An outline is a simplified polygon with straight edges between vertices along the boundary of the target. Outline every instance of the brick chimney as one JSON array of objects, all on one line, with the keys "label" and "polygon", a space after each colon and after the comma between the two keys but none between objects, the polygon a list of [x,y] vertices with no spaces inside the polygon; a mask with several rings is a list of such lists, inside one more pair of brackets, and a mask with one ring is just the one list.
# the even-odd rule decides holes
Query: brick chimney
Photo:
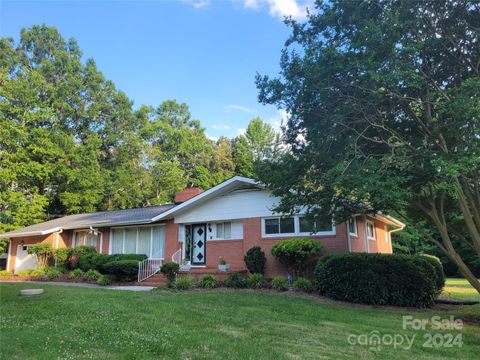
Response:
[{"label": "brick chimney", "polygon": [[175,203],[178,204],[182,203],[202,193],[204,190],[200,188],[196,187],[192,187],[190,188],[186,188],[182,191],[176,192],[175,197]]}]

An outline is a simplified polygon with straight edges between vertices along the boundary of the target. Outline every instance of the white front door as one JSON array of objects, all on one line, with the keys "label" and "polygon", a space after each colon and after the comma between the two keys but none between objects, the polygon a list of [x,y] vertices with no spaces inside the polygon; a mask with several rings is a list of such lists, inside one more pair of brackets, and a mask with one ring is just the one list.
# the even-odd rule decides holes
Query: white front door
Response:
[{"label": "white front door", "polygon": [[197,224],[192,226],[192,265],[201,265],[205,264],[206,260],[205,250],[206,246],[206,224]]},{"label": "white front door", "polygon": [[33,254],[28,254],[27,248],[29,248],[25,245],[18,245],[17,250],[15,262],[15,273],[16,273],[21,270],[30,269],[35,269],[37,268],[36,261],[36,256]]}]

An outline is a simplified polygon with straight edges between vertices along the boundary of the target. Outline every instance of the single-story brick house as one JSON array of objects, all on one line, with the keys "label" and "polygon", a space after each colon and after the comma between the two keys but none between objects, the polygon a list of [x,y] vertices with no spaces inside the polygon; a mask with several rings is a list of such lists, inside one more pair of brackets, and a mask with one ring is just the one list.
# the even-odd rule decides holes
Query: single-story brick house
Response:
[{"label": "single-story brick house", "polygon": [[189,188],[176,194],[175,203],[151,207],[71,215],[1,234],[0,237],[10,239],[8,250],[7,269],[13,272],[35,267],[35,259],[26,251],[29,245],[41,242],[49,242],[55,248],[93,245],[101,253],[133,253],[146,254],[151,261],[161,262],[174,261],[179,262],[185,258],[190,260],[193,269],[216,269],[219,257],[224,257],[232,270],[245,270],[244,255],[252,246],[260,246],[267,256],[266,277],[285,272],[272,256],[270,250],[273,244],[291,237],[311,237],[319,240],[323,245],[323,252],[355,252],[392,253],[391,232],[404,228],[404,224],[392,217],[380,214],[369,216],[356,216],[346,223],[336,224],[330,222],[312,223],[301,215],[281,217],[271,210],[279,200],[254,179],[236,176],[206,191],[196,188]]}]

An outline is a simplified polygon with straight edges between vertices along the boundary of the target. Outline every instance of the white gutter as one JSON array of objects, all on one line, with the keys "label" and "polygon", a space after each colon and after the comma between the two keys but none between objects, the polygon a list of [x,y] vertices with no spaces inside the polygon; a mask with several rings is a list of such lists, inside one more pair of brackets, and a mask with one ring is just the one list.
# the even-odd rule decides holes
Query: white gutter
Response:
[{"label": "white gutter", "polygon": [[363,215],[365,239],[365,247],[366,253],[369,253],[368,235],[367,228],[367,219],[366,215]]},{"label": "white gutter", "polygon": [[100,247],[99,245],[100,250],[99,253],[102,253],[103,245],[103,233],[97,229],[95,229],[91,226],[88,228],[95,233],[101,234],[100,235]]},{"label": "white gutter", "polygon": [[6,268],[7,271],[10,271],[10,264],[11,252],[12,240],[9,240],[8,251],[7,263]]}]

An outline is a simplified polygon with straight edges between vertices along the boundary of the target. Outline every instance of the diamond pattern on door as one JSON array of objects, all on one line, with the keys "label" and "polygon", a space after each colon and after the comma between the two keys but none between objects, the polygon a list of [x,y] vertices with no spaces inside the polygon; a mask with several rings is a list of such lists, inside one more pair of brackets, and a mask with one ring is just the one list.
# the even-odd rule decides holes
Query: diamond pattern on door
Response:
[{"label": "diamond pattern on door", "polygon": [[192,230],[192,264],[205,264],[206,257],[205,253],[206,247],[206,239],[205,237],[206,233],[206,229],[205,224],[195,224],[197,225],[192,225],[193,229]]}]

